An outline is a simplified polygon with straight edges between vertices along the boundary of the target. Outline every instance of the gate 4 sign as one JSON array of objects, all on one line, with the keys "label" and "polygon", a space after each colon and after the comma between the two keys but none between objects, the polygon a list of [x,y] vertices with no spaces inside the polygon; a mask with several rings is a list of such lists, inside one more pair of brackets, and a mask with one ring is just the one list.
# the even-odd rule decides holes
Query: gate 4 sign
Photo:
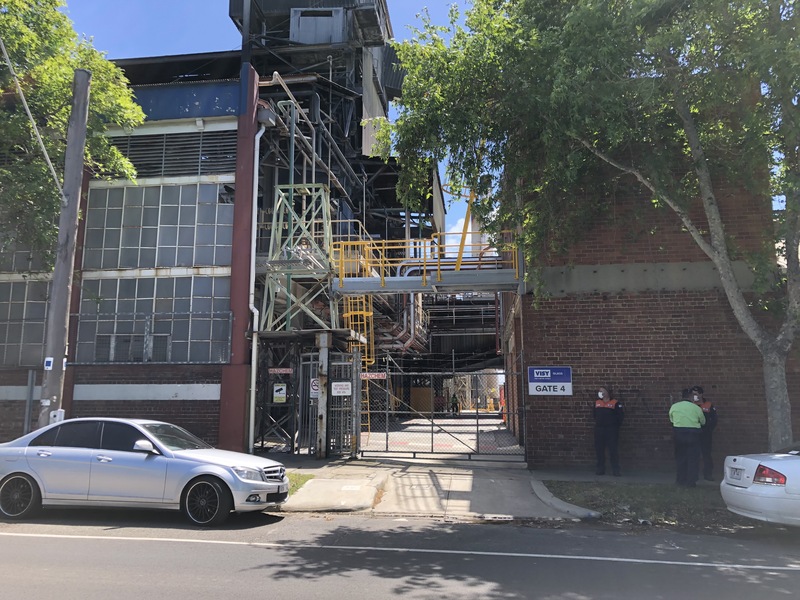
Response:
[{"label": "gate 4 sign", "polygon": [[559,395],[572,396],[572,368],[563,366],[536,366],[534,367],[528,367],[528,373],[529,395]]}]

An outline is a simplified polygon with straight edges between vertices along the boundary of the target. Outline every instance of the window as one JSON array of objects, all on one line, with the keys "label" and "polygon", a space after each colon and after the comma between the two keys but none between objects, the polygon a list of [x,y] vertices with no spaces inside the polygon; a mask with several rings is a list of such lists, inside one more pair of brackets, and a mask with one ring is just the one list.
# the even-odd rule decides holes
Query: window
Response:
[{"label": "window", "polygon": [[58,430],[55,446],[66,447],[91,448],[98,448],[100,441],[100,428],[101,422],[97,421],[85,421],[81,422],[66,423],[57,428]]},{"label": "window", "polygon": [[138,440],[147,439],[145,435],[136,428],[124,423],[110,421],[103,424],[101,448],[106,450],[125,451],[133,451],[134,445]]}]

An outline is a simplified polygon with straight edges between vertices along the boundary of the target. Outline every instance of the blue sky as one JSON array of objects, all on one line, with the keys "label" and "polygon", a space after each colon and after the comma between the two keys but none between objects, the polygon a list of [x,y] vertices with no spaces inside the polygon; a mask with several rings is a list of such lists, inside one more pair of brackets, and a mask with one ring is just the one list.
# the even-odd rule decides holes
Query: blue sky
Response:
[{"label": "blue sky", "polygon": [[[112,59],[229,50],[241,48],[241,36],[228,16],[229,0],[66,0],[66,11],[78,33],[93,40],[94,46]],[[420,26],[421,21],[418,16],[426,7],[434,24],[448,24],[449,0],[387,0],[394,35],[398,39],[407,39],[412,35],[409,26]],[[464,213],[463,202],[448,207],[447,229],[461,231]],[[468,5],[465,1],[458,1],[462,10]]]}]

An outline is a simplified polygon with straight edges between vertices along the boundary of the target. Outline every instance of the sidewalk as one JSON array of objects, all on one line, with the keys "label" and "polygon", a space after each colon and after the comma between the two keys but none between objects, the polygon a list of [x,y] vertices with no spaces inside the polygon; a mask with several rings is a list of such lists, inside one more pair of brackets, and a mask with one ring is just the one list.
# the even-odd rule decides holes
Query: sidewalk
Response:
[{"label": "sidewalk", "polygon": [[[598,476],[580,472],[529,471],[523,462],[449,460],[381,458],[345,459],[317,459],[309,456],[281,454],[268,456],[284,463],[288,472],[309,474],[314,476],[281,507],[281,512],[337,512],[356,511],[369,512],[377,516],[394,516],[439,518],[449,520],[517,521],[598,518],[599,514],[587,509],[571,505],[553,496],[542,482],[548,480],[592,480]],[[630,482],[632,478],[622,477],[613,480]]]}]

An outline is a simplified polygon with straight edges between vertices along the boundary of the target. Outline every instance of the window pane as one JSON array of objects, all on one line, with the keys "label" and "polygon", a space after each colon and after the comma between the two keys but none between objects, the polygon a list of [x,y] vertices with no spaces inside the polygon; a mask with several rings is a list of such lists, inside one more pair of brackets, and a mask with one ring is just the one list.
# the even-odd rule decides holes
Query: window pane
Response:
[{"label": "window pane", "polygon": [[133,451],[134,444],[139,440],[143,439],[147,439],[145,435],[135,428],[127,424],[115,422],[105,422],[103,426],[101,448],[106,450],[127,451]]},{"label": "window pane", "polygon": [[66,423],[60,427],[59,432],[57,436],[55,445],[65,447],[98,448],[100,440],[100,422],[86,422]]}]

